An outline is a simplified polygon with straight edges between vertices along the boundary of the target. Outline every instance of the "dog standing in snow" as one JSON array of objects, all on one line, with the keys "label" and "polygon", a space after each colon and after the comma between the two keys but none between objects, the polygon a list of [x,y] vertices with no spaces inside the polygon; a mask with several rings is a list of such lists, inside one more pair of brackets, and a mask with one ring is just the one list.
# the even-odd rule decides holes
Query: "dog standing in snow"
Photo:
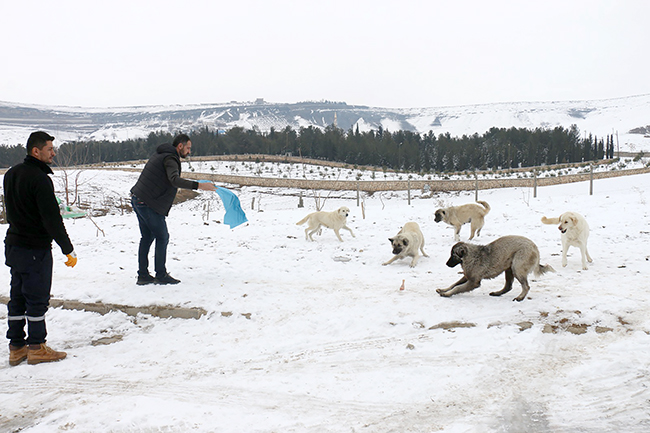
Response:
[{"label": "dog standing in snow", "polygon": [[484,224],[484,218],[489,212],[491,208],[487,202],[483,201],[476,201],[480,204],[471,203],[458,206],[452,206],[435,210],[435,223],[443,221],[455,228],[454,239],[457,242],[461,240],[459,234],[462,224],[471,223],[471,233],[469,239],[473,239],[475,234],[478,236]]},{"label": "dog standing in snow", "polygon": [[572,246],[579,248],[581,253],[582,265],[583,270],[588,270],[587,262],[591,263],[593,261],[587,249],[587,242],[589,235],[589,227],[585,218],[581,215],[575,212],[565,212],[557,218],[552,218],[542,217],[541,221],[545,224],[559,224],[558,227],[561,233],[562,251],[562,266],[567,267],[567,252],[569,247]]},{"label": "dog standing in snow", "polygon": [[351,209],[344,206],[333,212],[319,211],[311,213],[301,220],[295,225],[302,225],[308,221],[308,226],[305,230],[305,234],[306,240],[314,241],[312,236],[322,226],[333,229],[338,239],[343,242],[339,232],[341,228],[349,231],[354,238],[355,236],[351,229],[347,227],[346,222]]}]

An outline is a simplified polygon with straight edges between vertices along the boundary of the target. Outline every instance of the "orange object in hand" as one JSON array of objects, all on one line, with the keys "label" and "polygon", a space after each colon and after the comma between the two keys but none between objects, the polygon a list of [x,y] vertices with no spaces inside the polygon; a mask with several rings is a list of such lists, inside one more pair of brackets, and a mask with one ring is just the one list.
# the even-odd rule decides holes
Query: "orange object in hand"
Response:
[{"label": "orange object in hand", "polygon": [[75,252],[73,250],[71,253],[66,255],[66,256],[68,259],[65,263],[66,266],[70,267],[74,267],[77,263],[77,256]]}]

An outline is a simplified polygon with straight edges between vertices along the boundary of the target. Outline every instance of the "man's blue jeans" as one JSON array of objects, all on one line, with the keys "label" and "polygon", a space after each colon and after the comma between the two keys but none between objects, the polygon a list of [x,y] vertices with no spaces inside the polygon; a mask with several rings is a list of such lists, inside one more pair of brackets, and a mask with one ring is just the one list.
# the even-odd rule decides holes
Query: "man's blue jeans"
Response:
[{"label": "man's blue jeans", "polygon": [[154,254],[155,277],[162,278],[167,274],[166,267],[166,256],[169,237],[165,216],[161,215],[150,208],[142,201],[136,197],[132,196],[131,204],[138,219],[141,235],[138,253],[138,276],[145,276],[149,274],[148,268],[149,262],[148,257],[151,246],[154,240],[156,242]]}]

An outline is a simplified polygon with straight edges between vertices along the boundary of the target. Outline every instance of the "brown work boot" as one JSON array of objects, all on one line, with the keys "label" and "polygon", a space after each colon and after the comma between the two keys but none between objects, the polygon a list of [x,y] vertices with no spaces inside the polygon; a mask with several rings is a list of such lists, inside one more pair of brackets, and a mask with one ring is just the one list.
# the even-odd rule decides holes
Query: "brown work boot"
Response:
[{"label": "brown work boot", "polygon": [[28,364],[32,365],[47,362],[51,362],[58,361],[65,358],[67,356],[66,352],[58,352],[48,347],[44,342],[40,344],[30,344],[27,355],[28,360]]},{"label": "brown work boot", "polygon": [[10,352],[9,359],[9,363],[12,367],[18,365],[28,357],[28,349],[26,345],[20,347],[9,345]]}]

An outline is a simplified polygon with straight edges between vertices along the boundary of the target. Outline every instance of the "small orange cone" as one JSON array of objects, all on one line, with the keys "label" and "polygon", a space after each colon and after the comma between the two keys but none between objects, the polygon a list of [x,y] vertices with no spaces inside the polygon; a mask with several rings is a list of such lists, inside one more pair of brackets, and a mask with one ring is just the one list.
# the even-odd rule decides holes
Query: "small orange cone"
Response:
[{"label": "small orange cone", "polygon": [[403,279],[402,284],[399,289],[399,290],[403,291],[405,288],[405,279],[404,281]]}]

